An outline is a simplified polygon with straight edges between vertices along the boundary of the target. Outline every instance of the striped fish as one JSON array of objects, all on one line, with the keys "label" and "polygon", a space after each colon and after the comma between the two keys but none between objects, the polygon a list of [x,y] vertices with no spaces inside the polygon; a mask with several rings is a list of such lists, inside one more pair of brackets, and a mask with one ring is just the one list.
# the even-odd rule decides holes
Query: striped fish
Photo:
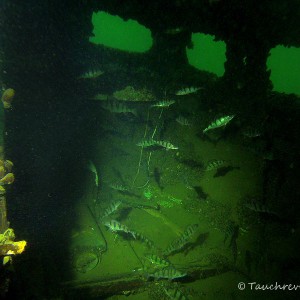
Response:
[{"label": "striped fish", "polygon": [[160,108],[168,107],[176,102],[174,101],[176,100],[163,100],[158,102],[157,102],[154,104],[150,106],[153,107],[162,107]]},{"label": "striped fish", "polygon": [[156,141],[153,139],[149,139],[147,140],[143,140],[140,142],[135,145],[145,148],[150,147],[151,147],[156,145]]},{"label": "striped fish", "polygon": [[188,274],[179,271],[172,267],[168,267],[166,268],[160,269],[157,271],[153,273],[147,276],[155,279],[166,279],[173,280],[173,279],[185,277]]},{"label": "striped fish", "polygon": [[180,116],[176,118],[176,122],[183,126],[190,126],[192,125],[187,118],[183,117],[184,116]]},{"label": "striped fish", "polygon": [[180,287],[174,286],[164,286],[163,288],[166,294],[169,298],[169,299],[174,300],[186,300],[190,299],[178,288]]},{"label": "striped fish", "polygon": [[199,226],[198,224],[192,224],[187,227],[184,232],[179,238],[175,240],[168,246],[164,252],[164,255],[169,255],[178,250],[184,247],[188,242],[197,230]]},{"label": "striped fish", "polygon": [[114,213],[118,208],[121,204],[121,201],[115,201],[111,203],[105,210],[103,216],[102,214],[102,218],[106,217]]},{"label": "striped fish", "polygon": [[212,160],[208,162],[205,168],[205,171],[210,171],[215,170],[225,165],[226,163],[226,161],[224,160],[218,160],[214,159],[216,160]]},{"label": "striped fish", "polygon": [[190,239],[194,234],[197,230],[199,226],[198,224],[193,224],[191,225],[190,225],[187,227],[182,235],[185,239],[186,240]]},{"label": "striped fish", "polygon": [[175,95],[179,96],[183,96],[195,93],[202,89],[205,89],[202,87],[186,87],[184,88],[179,90],[175,92]]},{"label": "striped fish", "polygon": [[136,239],[140,240],[141,241],[146,244],[148,248],[155,248],[154,244],[155,243],[140,233],[139,232],[135,232]]},{"label": "striped fish", "polygon": [[104,74],[104,72],[100,70],[89,70],[78,77],[80,78],[78,79],[94,79]]},{"label": "striped fish", "polygon": [[226,126],[235,116],[236,115],[228,115],[217,119],[210,124],[209,125],[208,127],[203,130],[203,133],[205,133],[210,130]]},{"label": "striped fish", "polygon": [[134,115],[135,116],[137,116],[137,112],[136,109],[128,107],[124,103],[117,101],[102,101],[101,104],[102,108],[109,111],[113,113],[119,113],[117,114],[126,113],[130,113]]},{"label": "striped fish", "polygon": [[178,239],[177,239],[173,241],[172,241],[170,245],[167,247],[163,253],[163,255],[167,256],[176,251],[180,249],[182,247],[179,244]]},{"label": "striped fish", "polygon": [[110,220],[110,221],[105,223],[104,225],[108,227],[109,229],[110,230],[115,233],[120,232],[122,232],[130,234],[135,238],[136,238],[135,233],[128,228],[128,227],[123,224],[122,224],[115,220]]},{"label": "striped fish", "polygon": [[146,254],[145,257],[147,260],[151,262],[151,263],[157,267],[163,268],[171,266],[171,263],[169,261],[154,254]]},{"label": "striped fish", "polygon": [[269,209],[265,204],[257,202],[258,201],[253,201],[248,203],[247,204],[246,202],[245,207],[255,212],[259,213],[263,213],[279,217],[278,213]]},{"label": "striped fish", "polygon": [[164,148],[167,150],[177,150],[178,148],[179,147],[175,146],[169,142],[167,141],[155,141],[155,144]]}]

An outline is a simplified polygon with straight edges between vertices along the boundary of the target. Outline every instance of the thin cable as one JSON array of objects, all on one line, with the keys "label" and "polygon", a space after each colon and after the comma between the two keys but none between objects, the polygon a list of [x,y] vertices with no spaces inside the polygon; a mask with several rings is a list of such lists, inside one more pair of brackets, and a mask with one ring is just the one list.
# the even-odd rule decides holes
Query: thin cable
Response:
[{"label": "thin cable", "polygon": [[144,265],[142,261],[138,255],[137,254],[135,250],[131,244],[131,243],[129,240],[128,242],[133,252],[141,264],[144,270]]},{"label": "thin cable", "polygon": [[101,229],[97,220],[89,205],[87,204],[88,209],[98,229],[105,243],[105,249],[101,252],[106,252],[108,250],[108,246],[107,241],[103,233],[102,229]]},{"label": "thin cable", "polygon": [[[132,187],[133,185],[134,187],[134,184],[139,174],[140,170],[141,163],[142,159],[143,151],[144,147],[142,146],[141,148],[139,160],[137,172],[133,181]],[[149,109],[148,107],[147,118],[144,134],[143,139],[145,139],[147,134],[148,129],[148,125],[150,114],[150,108]]]},{"label": "thin cable", "polygon": [[154,130],[151,138],[153,139],[158,127],[159,121],[161,119],[163,111],[163,107],[162,106],[160,113],[158,120],[158,121]]},{"label": "thin cable", "polygon": [[[150,179],[150,164],[152,152],[150,152],[148,157],[147,164],[147,172],[148,177],[146,183],[141,186],[135,187],[138,188],[144,188],[149,183]],[[142,146],[140,153],[138,168],[136,175],[133,181],[133,186],[139,174],[141,163],[143,151],[144,147]],[[153,139],[155,135],[159,124],[159,120],[161,119],[163,111],[163,107],[162,106],[159,116],[158,121],[151,137]],[[144,135],[143,139],[145,139],[147,134],[148,128],[148,124],[150,112],[150,108],[148,109],[147,120]]]}]

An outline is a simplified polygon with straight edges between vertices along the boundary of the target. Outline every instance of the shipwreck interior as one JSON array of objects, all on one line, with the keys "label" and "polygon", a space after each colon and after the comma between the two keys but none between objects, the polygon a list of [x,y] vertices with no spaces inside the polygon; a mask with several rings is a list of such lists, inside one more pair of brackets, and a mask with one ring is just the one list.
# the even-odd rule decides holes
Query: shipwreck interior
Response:
[{"label": "shipwreck interior", "polygon": [[[273,70],[267,66],[271,50],[278,46],[300,50],[300,2],[296,0],[227,0],[164,0],[140,1],[92,0],[14,1],[0,0],[0,48],[1,141],[0,180],[1,240],[3,264],[0,274],[0,298],[17,299],[208,299],[296,299],[299,294],[300,190],[299,177],[300,159],[300,90],[292,92],[277,91],[271,79]],[[95,19],[100,12],[119,17],[125,22],[133,20],[148,30],[151,41],[148,49],[140,52],[119,49],[96,42],[97,34]],[[224,60],[222,75],[197,68],[189,63],[188,50],[194,48],[193,39],[195,34],[211,35],[214,41],[224,43]],[[298,286],[298,290],[285,288],[263,290],[261,285],[276,284]],[[124,31],[123,40],[131,39],[130,33]],[[246,284],[245,291],[238,288],[240,281]],[[281,81],[290,81],[284,74]],[[299,70],[296,81],[300,82]]]}]

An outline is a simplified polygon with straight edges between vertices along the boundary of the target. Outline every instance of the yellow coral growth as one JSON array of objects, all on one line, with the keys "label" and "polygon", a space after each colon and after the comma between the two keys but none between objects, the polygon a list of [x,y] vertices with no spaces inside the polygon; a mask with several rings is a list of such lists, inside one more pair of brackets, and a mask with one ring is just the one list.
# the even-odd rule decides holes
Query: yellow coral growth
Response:
[{"label": "yellow coral growth", "polygon": [[3,162],[5,168],[7,172],[10,172],[11,171],[13,166],[13,162],[12,162],[9,160],[5,160],[4,163]]},{"label": "yellow coral growth", "polygon": [[4,187],[0,185],[0,196],[5,194],[6,192],[6,191]]},{"label": "yellow coral growth", "polygon": [[127,86],[127,87],[122,90],[121,90],[114,92],[113,96],[118,100],[125,101],[134,101],[132,102],[138,101],[145,102],[149,101],[153,101],[155,100],[155,96],[148,90],[144,88],[142,89],[136,89],[131,86]]},{"label": "yellow coral growth", "polygon": [[0,256],[12,255],[21,254],[24,250],[27,243],[26,241],[12,242],[14,241],[6,241],[6,243],[4,244],[0,244]]},{"label": "yellow coral growth", "polygon": [[13,99],[15,94],[15,90],[11,88],[10,88],[8,89],[7,89],[3,92],[1,100],[2,100],[4,107],[4,108],[8,109],[6,108],[11,108],[11,103]]},{"label": "yellow coral growth", "polygon": [[3,256],[4,256],[3,261],[3,265],[7,264],[7,263],[12,261],[11,256],[12,255],[21,254],[25,249],[25,247],[27,243],[26,241],[21,241],[17,242],[11,242],[7,244],[1,245],[0,246],[0,255]]},{"label": "yellow coral growth", "polygon": [[4,256],[3,261],[3,265],[7,264],[7,263],[12,261],[12,260],[11,256]]},{"label": "yellow coral growth", "polygon": [[14,254],[20,254],[24,251],[27,244],[27,242],[25,241],[20,241],[18,242],[14,242],[14,244],[16,247],[16,253]]},{"label": "yellow coral growth", "polygon": [[14,179],[14,175],[13,173],[9,173],[7,174],[2,178],[0,180],[0,185],[6,184],[10,184],[13,183],[15,178]]},{"label": "yellow coral growth", "polygon": [[5,174],[6,171],[5,170],[4,166],[0,166],[0,178],[3,178]]}]

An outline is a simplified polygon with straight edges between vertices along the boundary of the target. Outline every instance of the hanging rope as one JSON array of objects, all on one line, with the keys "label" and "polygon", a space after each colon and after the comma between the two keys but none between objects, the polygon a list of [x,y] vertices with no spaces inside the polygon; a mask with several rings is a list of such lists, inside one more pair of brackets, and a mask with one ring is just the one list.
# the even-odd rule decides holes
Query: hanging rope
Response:
[{"label": "hanging rope", "polygon": [[102,251],[105,252],[108,250],[108,246],[107,241],[99,224],[95,216],[95,215],[88,204],[87,203],[87,207],[97,227],[104,241],[105,245],[105,249]]}]

